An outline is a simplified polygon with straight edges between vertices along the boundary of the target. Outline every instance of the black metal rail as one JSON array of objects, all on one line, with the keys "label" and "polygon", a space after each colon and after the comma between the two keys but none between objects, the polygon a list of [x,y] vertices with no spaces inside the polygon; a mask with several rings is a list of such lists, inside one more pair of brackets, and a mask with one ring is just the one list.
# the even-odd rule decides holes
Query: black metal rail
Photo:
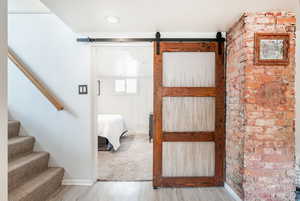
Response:
[{"label": "black metal rail", "polygon": [[224,42],[226,40],[222,37],[222,33],[220,32],[218,32],[216,38],[161,38],[159,32],[157,32],[155,38],[89,38],[91,37],[83,38],[78,38],[77,41],[80,42],[151,42],[160,40],[158,41],[162,42],[176,42],[174,41],[183,42],[191,42],[196,41],[209,42],[216,41],[220,42]]},{"label": "black metal rail", "polygon": [[[222,37],[222,33],[217,31],[216,38],[161,38],[161,36],[160,32],[157,32],[155,36],[155,38],[89,38],[91,37],[83,38],[78,38],[77,41],[80,42],[92,43],[95,42],[155,42],[153,41],[157,42],[157,54],[161,53],[160,52],[160,42],[215,42],[213,41],[219,42],[219,46],[220,48],[221,47],[221,43],[225,41],[225,38]],[[220,52],[221,50],[219,47]]]}]

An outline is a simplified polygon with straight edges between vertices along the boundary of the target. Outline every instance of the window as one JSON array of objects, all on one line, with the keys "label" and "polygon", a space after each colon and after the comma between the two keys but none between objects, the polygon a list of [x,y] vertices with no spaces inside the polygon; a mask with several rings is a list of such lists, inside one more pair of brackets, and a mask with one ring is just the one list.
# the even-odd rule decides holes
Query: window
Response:
[{"label": "window", "polygon": [[135,79],[126,79],[126,92],[129,93],[136,93],[137,91],[137,80]]},{"label": "window", "polygon": [[137,92],[137,79],[135,78],[128,78],[126,79],[116,79],[115,82],[115,93],[118,94],[136,94]]},{"label": "window", "polygon": [[125,80],[115,80],[115,91],[116,93],[120,93],[125,92],[126,88],[125,89],[126,84],[125,86]]}]

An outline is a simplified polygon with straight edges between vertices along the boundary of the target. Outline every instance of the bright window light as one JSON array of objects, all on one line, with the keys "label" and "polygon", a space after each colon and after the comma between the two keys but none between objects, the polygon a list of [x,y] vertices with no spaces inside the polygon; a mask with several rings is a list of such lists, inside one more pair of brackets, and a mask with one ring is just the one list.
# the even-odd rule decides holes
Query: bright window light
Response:
[{"label": "bright window light", "polygon": [[126,78],[124,79],[116,79],[115,82],[115,89],[114,89],[116,94],[136,94],[137,92],[138,87],[138,83],[136,78]]},{"label": "bright window light", "polygon": [[126,92],[129,93],[137,93],[137,80],[135,79],[126,79]]},{"label": "bright window light", "polygon": [[125,92],[125,88],[126,88],[125,84],[125,80],[115,80],[115,92],[120,93]]}]

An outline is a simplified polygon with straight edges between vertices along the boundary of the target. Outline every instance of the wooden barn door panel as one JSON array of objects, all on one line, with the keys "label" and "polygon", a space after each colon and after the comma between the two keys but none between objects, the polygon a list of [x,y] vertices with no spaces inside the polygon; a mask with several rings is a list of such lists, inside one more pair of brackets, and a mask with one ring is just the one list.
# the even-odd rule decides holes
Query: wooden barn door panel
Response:
[{"label": "wooden barn door panel", "polygon": [[154,119],[155,123],[154,152],[154,187],[218,186],[223,184],[224,179],[223,168],[225,147],[224,120],[225,115],[224,106],[224,80],[223,43],[219,44],[215,42],[181,43],[162,42],[160,45],[160,53],[154,52]]}]

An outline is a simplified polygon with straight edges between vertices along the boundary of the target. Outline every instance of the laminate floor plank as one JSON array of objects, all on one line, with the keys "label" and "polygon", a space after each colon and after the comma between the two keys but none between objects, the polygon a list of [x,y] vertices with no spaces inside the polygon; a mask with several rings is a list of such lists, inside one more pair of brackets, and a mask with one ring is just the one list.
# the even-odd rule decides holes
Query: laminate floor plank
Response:
[{"label": "laminate floor plank", "polygon": [[92,187],[86,186],[63,186],[46,201],[77,201],[80,197],[81,195],[85,195],[89,190]]},{"label": "laminate floor plank", "polygon": [[64,186],[51,198],[47,201],[234,201],[223,187],[190,188],[161,188],[154,190],[151,182],[97,182],[96,184],[90,187],[82,186]]}]

